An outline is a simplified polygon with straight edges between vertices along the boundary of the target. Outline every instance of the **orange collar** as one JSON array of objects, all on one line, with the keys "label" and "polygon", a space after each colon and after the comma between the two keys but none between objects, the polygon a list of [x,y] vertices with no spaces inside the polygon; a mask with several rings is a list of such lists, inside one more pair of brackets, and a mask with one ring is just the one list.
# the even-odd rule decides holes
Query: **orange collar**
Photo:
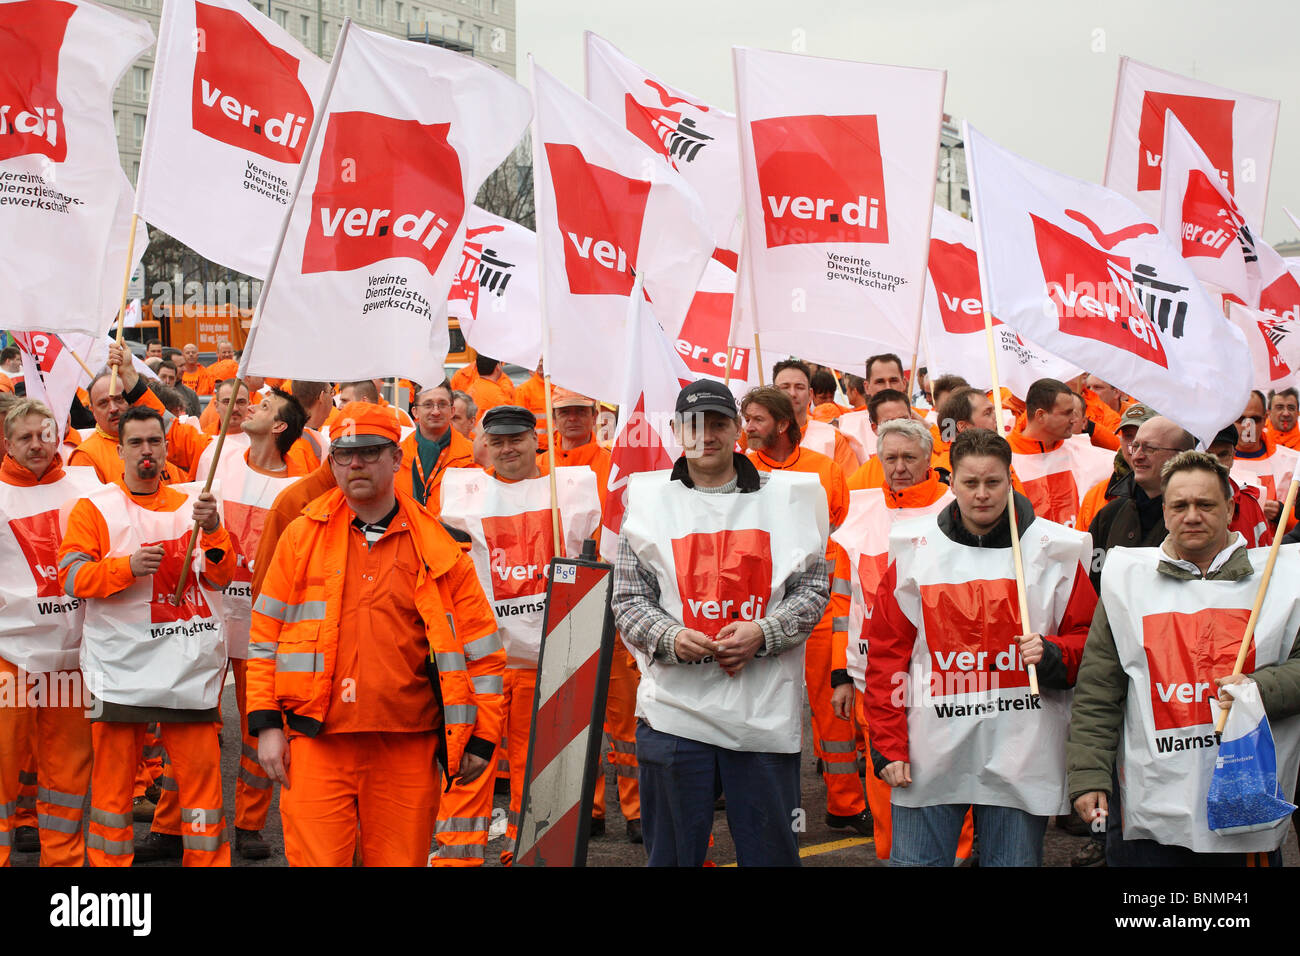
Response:
[{"label": "orange collar", "polygon": [[1034,454],[1047,453],[1060,448],[1064,441],[1059,440],[1050,444],[1027,438],[1021,429],[1016,429],[1007,436],[1007,440],[1014,452],[1020,454]]},{"label": "orange collar", "polygon": [[6,454],[0,464],[0,479],[6,483],[14,486],[27,487],[54,483],[65,475],[65,471],[61,457],[56,453],[50,465],[39,479],[27,468],[19,463],[11,456]]},{"label": "orange collar", "polygon": [[792,468],[796,465],[802,452],[802,446],[796,445],[790,455],[783,460],[778,460],[768,455],[763,450],[754,450],[755,455],[761,463],[771,470],[784,470]]},{"label": "orange collar", "polygon": [[946,493],[948,487],[940,481],[937,472],[932,468],[927,473],[927,477],[921,482],[895,493],[886,482],[881,486],[887,507],[891,509],[909,509],[925,507],[931,505]]}]

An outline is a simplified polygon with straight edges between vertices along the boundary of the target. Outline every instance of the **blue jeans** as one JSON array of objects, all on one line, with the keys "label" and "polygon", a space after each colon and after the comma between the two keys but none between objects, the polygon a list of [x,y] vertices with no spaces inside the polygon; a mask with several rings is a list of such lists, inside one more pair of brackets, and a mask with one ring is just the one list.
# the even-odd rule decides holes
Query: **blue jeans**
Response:
[{"label": "blue jeans", "polygon": [[637,722],[636,743],[643,833],[649,866],[700,867],[705,861],[717,797],[726,793],[728,823],[740,866],[800,866],[794,816],[800,805],[799,754],[733,751],[652,729],[645,721]]},{"label": "blue jeans", "polygon": [[[893,804],[892,809],[892,840],[890,866],[919,866],[953,867],[965,815],[971,805],[951,804],[914,808]],[[979,866],[984,867],[1041,867],[1043,843],[1048,817],[1032,815],[1017,808],[982,805],[973,805],[974,829],[979,842]]]}]

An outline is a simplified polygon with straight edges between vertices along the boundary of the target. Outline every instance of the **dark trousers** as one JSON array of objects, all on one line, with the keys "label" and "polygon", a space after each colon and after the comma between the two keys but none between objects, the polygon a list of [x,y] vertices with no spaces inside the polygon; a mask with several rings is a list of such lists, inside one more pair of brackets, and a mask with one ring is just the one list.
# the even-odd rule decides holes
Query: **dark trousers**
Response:
[{"label": "dark trousers", "polygon": [[1112,795],[1109,799],[1108,828],[1105,834],[1107,867],[1283,867],[1281,849],[1266,853],[1200,853],[1179,845],[1166,845],[1150,839],[1125,840],[1123,836],[1122,811],[1117,782],[1114,777]]},{"label": "dark trousers", "polygon": [[705,861],[717,797],[726,792],[728,823],[740,866],[799,866],[796,828],[800,803],[799,754],[733,751],[655,730],[639,720],[636,735],[643,831],[649,866],[700,867]]}]

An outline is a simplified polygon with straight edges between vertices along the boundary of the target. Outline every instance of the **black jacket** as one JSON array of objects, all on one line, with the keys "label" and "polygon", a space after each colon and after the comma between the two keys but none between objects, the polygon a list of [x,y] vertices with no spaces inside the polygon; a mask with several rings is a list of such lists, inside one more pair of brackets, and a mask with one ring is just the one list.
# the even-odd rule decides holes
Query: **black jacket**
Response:
[{"label": "black jacket", "polygon": [[1090,579],[1099,594],[1104,554],[1114,547],[1158,547],[1168,534],[1163,522],[1162,497],[1150,498],[1138,485],[1130,472],[1111,484],[1115,496],[1097,514],[1088,529],[1093,539],[1094,553],[1099,556],[1090,569]]}]

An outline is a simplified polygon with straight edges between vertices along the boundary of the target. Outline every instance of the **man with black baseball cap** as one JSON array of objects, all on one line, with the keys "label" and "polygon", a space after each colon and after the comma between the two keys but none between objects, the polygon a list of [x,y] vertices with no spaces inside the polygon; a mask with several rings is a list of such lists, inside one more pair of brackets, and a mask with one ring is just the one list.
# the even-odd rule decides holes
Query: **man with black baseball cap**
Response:
[{"label": "man with black baseball cap", "polygon": [[643,830],[650,866],[700,866],[705,859],[717,795],[725,791],[729,825],[740,865],[799,865],[797,837],[790,822],[799,806],[803,646],[829,600],[829,579],[824,555],[828,530],[826,495],[814,474],[760,471],[735,449],[740,433],[739,415],[731,391],[715,381],[699,381],[684,388],[677,398],[674,432],[684,452],[671,470],[636,474],[630,478],[615,570],[613,606],[617,627],[636,656],[642,677],[638,695],[637,749]]}]

